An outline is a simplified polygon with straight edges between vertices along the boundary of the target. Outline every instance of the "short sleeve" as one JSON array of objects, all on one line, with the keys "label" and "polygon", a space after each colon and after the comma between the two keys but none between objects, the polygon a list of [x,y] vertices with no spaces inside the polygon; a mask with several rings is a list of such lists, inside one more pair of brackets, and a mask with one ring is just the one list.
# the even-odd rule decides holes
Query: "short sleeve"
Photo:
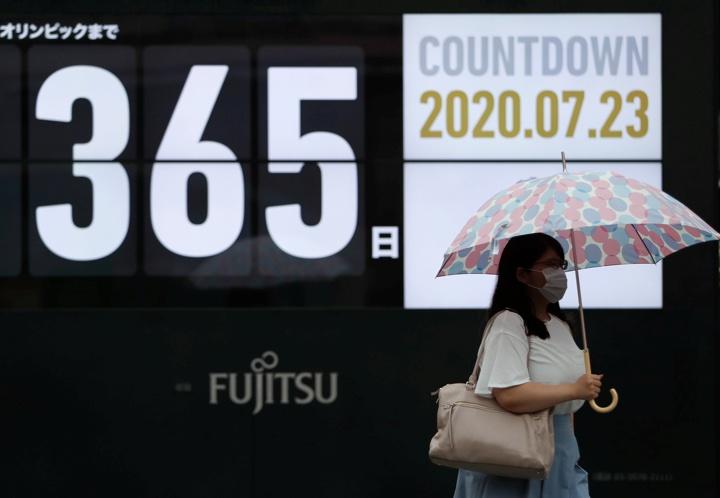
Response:
[{"label": "short sleeve", "polygon": [[530,378],[527,365],[529,350],[529,346],[522,318],[514,312],[505,311],[497,317],[488,333],[479,374],[475,388],[475,393],[487,397],[492,397],[492,387],[500,388],[513,386],[529,382]]}]

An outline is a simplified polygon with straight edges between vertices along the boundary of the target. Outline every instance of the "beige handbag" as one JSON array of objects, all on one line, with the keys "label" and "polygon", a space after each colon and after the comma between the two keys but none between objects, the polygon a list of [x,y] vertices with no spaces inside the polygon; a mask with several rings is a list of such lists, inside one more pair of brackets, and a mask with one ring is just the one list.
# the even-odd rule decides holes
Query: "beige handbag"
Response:
[{"label": "beige handbag", "polygon": [[494,398],[486,398],[475,394],[474,389],[479,374],[481,357],[490,328],[498,312],[487,322],[472,374],[466,383],[447,384],[434,393],[438,393],[437,431],[430,442],[429,453],[430,460],[435,464],[457,468],[463,468],[506,477],[545,479],[549,473],[554,457],[555,446],[554,442],[553,407],[532,413],[515,414],[500,407]]}]

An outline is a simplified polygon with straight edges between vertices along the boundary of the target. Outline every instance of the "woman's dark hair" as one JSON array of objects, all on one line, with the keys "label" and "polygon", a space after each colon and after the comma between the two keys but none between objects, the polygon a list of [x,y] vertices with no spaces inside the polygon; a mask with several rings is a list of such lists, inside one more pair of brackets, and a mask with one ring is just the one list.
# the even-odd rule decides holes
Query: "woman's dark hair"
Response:
[{"label": "woman's dark hair", "polygon": [[[519,281],[516,277],[516,267],[530,268],[543,254],[550,247],[564,260],[564,251],[562,246],[555,238],[543,233],[534,233],[512,237],[506,244],[500,259],[498,270],[498,279],[487,318],[508,307],[521,315],[526,326],[528,335],[535,335],[544,339],[548,339],[549,335],[546,325],[533,314],[532,302],[528,292],[527,285]],[[564,313],[560,308],[558,303],[549,303],[547,308],[549,312],[566,322],[573,329]]]}]

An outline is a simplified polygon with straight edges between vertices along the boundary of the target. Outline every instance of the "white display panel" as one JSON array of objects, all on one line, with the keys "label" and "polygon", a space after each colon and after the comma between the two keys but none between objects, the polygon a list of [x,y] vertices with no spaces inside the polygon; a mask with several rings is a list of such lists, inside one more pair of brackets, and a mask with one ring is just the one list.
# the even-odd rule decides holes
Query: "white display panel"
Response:
[{"label": "white display panel", "polygon": [[487,160],[558,159],[561,150],[574,159],[661,160],[661,14],[530,14],[526,15],[444,14],[404,15],[403,40],[404,110],[404,155],[406,160]]},{"label": "white display panel", "polygon": [[[411,163],[404,166],[404,304],[406,308],[489,308],[497,277],[493,275],[454,275],[435,278],[442,262],[444,252],[465,223],[486,199],[519,180],[532,176],[541,177],[558,173],[560,164],[528,163]],[[625,265],[581,270],[579,274],[584,308],[662,308],[662,262],[655,265]],[[570,163],[568,169],[572,172],[611,170],[660,188],[662,183],[661,163]],[[574,273],[568,273],[568,289],[560,304],[563,308],[577,308],[578,300]]]}]

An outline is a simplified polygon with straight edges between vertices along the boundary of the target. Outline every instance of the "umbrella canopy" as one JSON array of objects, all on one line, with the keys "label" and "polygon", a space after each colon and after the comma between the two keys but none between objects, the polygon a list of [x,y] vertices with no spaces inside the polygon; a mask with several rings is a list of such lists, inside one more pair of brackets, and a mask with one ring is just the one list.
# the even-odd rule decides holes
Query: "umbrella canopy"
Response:
[{"label": "umbrella canopy", "polygon": [[487,200],[467,222],[445,253],[443,263],[436,276],[470,273],[496,274],[501,253],[507,240],[518,235],[543,232],[559,240],[567,255],[573,238],[576,244],[574,257],[569,259],[568,270],[623,264],[647,264],[656,263],[668,255],[697,243],[720,239],[720,234],[682,203],[666,193],[652,186],[612,171],[605,172],[563,173],[547,177],[521,180]]},{"label": "umbrella canopy", "polygon": [[[457,274],[497,274],[502,249],[511,237],[533,233],[546,233],[560,242],[565,253],[570,255],[567,270],[574,270],[577,286],[586,373],[592,373],[580,288],[579,269],[622,264],[653,264],[678,250],[703,242],[720,239],[720,234],[684,205],[668,194],[652,186],[612,171],[571,174],[567,172],[563,153],[563,173],[547,177],[522,180],[492,197],[470,218],[445,253],[443,263],[436,277]],[[599,413],[610,413],[618,404],[618,395],[616,389],[610,389],[612,403],[604,408],[591,399],[590,406]]]}]

